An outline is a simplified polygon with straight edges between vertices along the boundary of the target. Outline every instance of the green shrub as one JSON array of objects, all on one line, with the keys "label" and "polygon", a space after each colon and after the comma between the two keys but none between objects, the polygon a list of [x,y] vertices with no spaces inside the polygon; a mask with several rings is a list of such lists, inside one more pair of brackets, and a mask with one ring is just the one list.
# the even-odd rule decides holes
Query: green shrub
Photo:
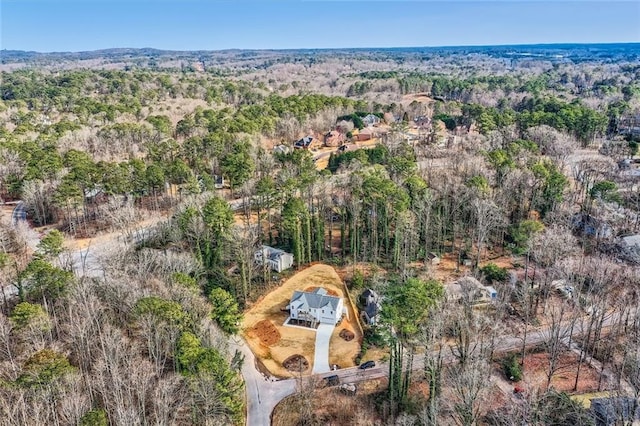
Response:
[{"label": "green shrub", "polygon": [[95,409],[91,410],[84,414],[80,420],[80,426],[108,426],[108,419],[105,410],[101,409]]},{"label": "green shrub", "polygon": [[369,346],[373,346],[381,348],[385,346],[386,343],[383,335],[379,333],[378,329],[375,327],[369,327],[364,330],[363,343],[362,347]]},{"label": "green shrub", "polygon": [[358,290],[363,288],[365,283],[364,280],[364,276],[362,272],[358,270],[356,270],[353,275],[351,285],[353,289],[357,289]]},{"label": "green shrub", "polygon": [[504,373],[507,379],[514,381],[521,381],[523,373],[522,371],[522,367],[516,355],[512,355],[505,359],[504,359],[502,364]]},{"label": "green shrub", "polygon": [[498,282],[502,282],[506,280],[508,275],[506,268],[502,268],[493,263],[490,263],[480,269],[481,272],[485,277],[489,283]]}]

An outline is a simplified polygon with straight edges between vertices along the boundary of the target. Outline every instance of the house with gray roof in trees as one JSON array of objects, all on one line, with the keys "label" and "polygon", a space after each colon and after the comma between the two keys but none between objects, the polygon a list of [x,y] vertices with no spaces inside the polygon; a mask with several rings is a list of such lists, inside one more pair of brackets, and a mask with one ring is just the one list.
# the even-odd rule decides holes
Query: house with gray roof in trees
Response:
[{"label": "house with gray roof in trees", "polygon": [[381,310],[381,299],[379,295],[372,289],[366,289],[361,296],[361,301],[364,308],[361,312],[362,317],[365,323],[369,325],[376,325],[379,320],[379,314]]},{"label": "house with gray roof in trees", "polygon": [[267,265],[274,271],[281,272],[292,267],[294,262],[294,258],[293,254],[285,252],[285,251],[264,245],[263,245],[261,249],[255,252],[254,259],[257,264]]},{"label": "house with gray roof in trees", "polygon": [[341,297],[329,295],[326,289],[322,288],[318,288],[310,292],[304,291],[295,291],[287,307],[290,313],[288,323],[298,323],[302,322],[314,327],[321,323],[335,325],[341,320],[343,314],[347,315],[347,310]]},{"label": "house with gray roof in trees", "polygon": [[379,125],[381,121],[379,117],[373,114],[369,114],[362,118],[362,120],[364,125],[368,127],[375,126]]}]

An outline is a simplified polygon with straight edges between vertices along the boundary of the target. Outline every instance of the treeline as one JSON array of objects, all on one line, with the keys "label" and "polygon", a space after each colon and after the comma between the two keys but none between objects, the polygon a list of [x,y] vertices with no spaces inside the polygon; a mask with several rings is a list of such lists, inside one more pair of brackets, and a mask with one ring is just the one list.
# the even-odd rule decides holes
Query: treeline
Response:
[{"label": "treeline", "polygon": [[627,101],[632,97],[637,95],[639,88],[638,84],[633,82],[635,75],[630,69],[627,73],[632,82],[627,82],[626,78],[605,76],[599,78],[577,73],[572,75],[567,71],[560,68],[536,75],[503,75],[473,76],[461,78],[446,75],[428,74],[413,72],[400,76],[390,72],[387,77],[383,77],[384,73],[372,78],[397,78],[402,94],[427,92],[435,96],[443,97],[449,100],[464,101],[473,91],[484,90],[490,92],[500,90],[507,95],[514,93],[525,93],[535,96],[553,93],[569,93],[584,96],[588,95],[601,96],[616,94],[622,95]]},{"label": "treeline", "polygon": [[575,101],[568,103],[555,98],[526,98],[513,108],[504,106],[500,108],[484,107],[477,104],[471,104],[463,105],[460,120],[461,125],[468,125],[472,122],[476,123],[480,132],[484,134],[511,125],[516,124],[519,130],[523,131],[534,126],[546,125],[573,135],[584,144],[592,142],[596,136],[603,135],[607,129],[608,121],[607,116],[582,105],[580,101]]}]

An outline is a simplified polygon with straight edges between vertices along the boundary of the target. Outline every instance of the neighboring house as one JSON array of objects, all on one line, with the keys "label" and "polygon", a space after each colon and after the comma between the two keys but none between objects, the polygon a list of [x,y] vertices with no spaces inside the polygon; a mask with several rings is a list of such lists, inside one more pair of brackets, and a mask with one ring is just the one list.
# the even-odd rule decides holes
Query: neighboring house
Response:
[{"label": "neighboring house", "polygon": [[362,120],[364,125],[368,127],[375,126],[379,125],[381,121],[379,117],[373,114],[369,114],[362,118]]},{"label": "neighboring house", "polygon": [[336,130],[332,130],[324,135],[324,142],[325,146],[330,147],[336,147],[340,146],[344,143],[346,139],[344,134]]},{"label": "neighboring house", "polygon": [[370,140],[379,136],[378,132],[373,129],[367,128],[359,131],[353,136],[356,141],[365,141]]},{"label": "neighboring house", "polygon": [[628,261],[640,264],[640,234],[636,234],[620,238],[619,245],[621,251],[621,257]]},{"label": "neighboring house", "polygon": [[428,116],[420,115],[422,116],[415,117],[413,120],[416,127],[426,129],[426,128],[430,128],[431,124],[431,120]]},{"label": "neighboring house", "polygon": [[256,263],[261,264],[267,263],[271,269],[277,272],[281,272],[284,270],[291,268],[294,262],[294,258],[293,254],[285,252],[285,251],[267,246],[263,246],[260,250],[256,251],[254,257]]},{"label": "neighboring house", "polygon": [[635,136],[640,135],[640,115],[628,115],[620,118],[617,124],[618,133],[624,135],[630,135]]},{"label": "neighboring house", "polygon": [[358,134],[354,136],[355,140],[360,142],[370,140],[372,139],[372,135],[369,133],[358,133]]},{"label": "neighboring house", "polygon": [[288,146],[280,144],[280,145],[275,146],[273,149],[273,153],[276,154],[287,154],[290,152],[290,148]]},{"label": "neighboring house", "polygon": [[379,296],[376,292],[371,289],[366,289],[361,296],[361,300],[364,308],[361,314],[365,322],[370,325],[376,325],[378,322],[381,309],[381,300]]},{"label": "neighboring house", "polygon": [[635,250],[640,250],[640,234],[635,234],[637,235],[632,235],[624,237],[622,237],[622,243],[623,247],[624,247]]},{"label": "neighboring house", "polygon": [[640,421],[640,406],[635,398],[627,397],[611,397],[609,398],[599,398],[591,400],[591,412],[597,426],[611,426],[621,424],[637,424],[636,422]]},{"label": "neighboring house", "polygon": [[427,256],[428,260],[431,264],[432,265],[439,265],[441,262],[441,260],[439,256],[434,252],[429,252]]},{"label": "neighboring house", "polygon": [[307,149],[309,150],[315,148],[318,144],[312,136],[305,136],[299,140],[294,143],[294,149]]},{"label": "neighboring house", "polygon": [[573,216],[571,221],[574,229],[581,234],[598,239],[605,238],[609,238],[613,236],[613,229],[607,223],[587,214],[578,213]]},{"label": "neighboring house", "polygon": [[621,177],[634,178],[640,177],[640,169],[636,168],[629,168],[631,169],[623,170],[620,173]]},{"label": "neighboring house", "polygon": [[630,169],[633,163],[633,160],[629,158],[626,158],[618,162],[618,165],[619,169],[623,170],[627,170]]},{"label": "neighboring house", "polygon": [[555,280],[551,282],[550,286],[561,294],[564,298],[569,299],[573,299],[575,294],[575,287],[568,284],[566,280],[562,279],[559,280]]},{"label": "neighboring house", "polygon": [[224,188],[225,182],[225,180],[223,176],[221,175],[214,175],[214,186],[216,189],[220,189]]},{"label": "neighboring house", "polygon": [[445,289],[445,293],[450,299],[457,300],[462,300],[466,299],[469,303],[474,304],[492,301],[496,301],[498,297],[497,291],[494,287],[482,285],[478,280],[470,276],[466,276],[453,283],[446,286]]},{"label": "neighboring house", "polygon": [[336,325],[341,319],[343,314],[347,312],[342,298],[329,295],[326,289],[322,288],[318,288],[311,292],[299,291],[295,291],[288,306],[290,313],[289,320],[309,322],[312,327],[319,323]]}]

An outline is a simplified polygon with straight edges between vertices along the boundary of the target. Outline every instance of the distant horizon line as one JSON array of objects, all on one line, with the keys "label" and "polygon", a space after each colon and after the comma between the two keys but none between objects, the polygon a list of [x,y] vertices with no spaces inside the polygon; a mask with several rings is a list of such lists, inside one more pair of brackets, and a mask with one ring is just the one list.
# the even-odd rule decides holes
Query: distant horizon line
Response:
[{"label": "distant horizon line", "polygon": [[379,50],[402,49],[431,49],[454,48],[491,48],[502,47],[506,48],[511,47],[544,47],[577,46],[598,46],[633,45],[640,45],[640,41],[621,41],[619,42],[564,42],[542,43],[483,44],[417,46],[401,46],[385,47],[379,46],[357,47],[308,47],[286,48],[230,48],[208,49],[179,49],[159,48],[147,46],[145,47],[116,47],[100,48],[85,50],[60,50],[44,51],[17,49],[0,49],[0,52],[19,52],[37,54],[73,54],[120,50],[152,50],[162,52],[218,52],[241,51],[318,51],[322,50],[326,51],[335,50]]}]

